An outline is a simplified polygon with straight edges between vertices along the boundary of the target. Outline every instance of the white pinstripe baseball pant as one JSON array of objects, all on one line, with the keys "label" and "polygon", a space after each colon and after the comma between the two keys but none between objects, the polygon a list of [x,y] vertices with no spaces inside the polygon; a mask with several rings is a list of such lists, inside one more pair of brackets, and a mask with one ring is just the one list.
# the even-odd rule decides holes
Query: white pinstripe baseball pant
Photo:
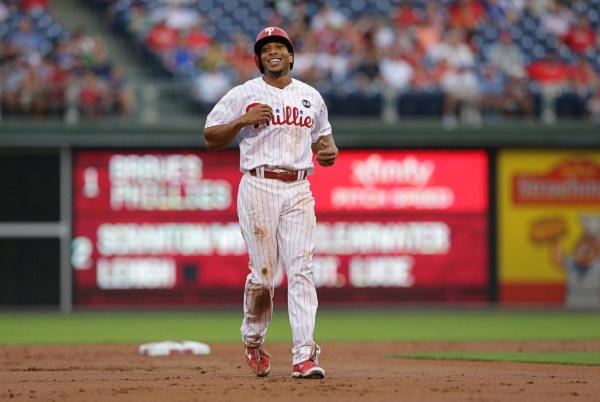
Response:
[{"label": "white pinstripe baseball pant", "polygon": [[250,176],[247,172],[241,179],[238,195],[238,212],[241,229],[248,249],[250,273],[246,281],[244,299],[244,318],[241,329],[243,341],[247,346],[260,346],[264,341],[268,325],[272,319],[274,286],[274,279],[282,267],[288,278],[288,308],[290,323],[293,335],[293,365],[309,359],[314,345],[313,335],[318,304],[316,290],[312,279],[313,257],[315,245],[316,219],[314,209],[314,201],[308,180],[289,182]]}]

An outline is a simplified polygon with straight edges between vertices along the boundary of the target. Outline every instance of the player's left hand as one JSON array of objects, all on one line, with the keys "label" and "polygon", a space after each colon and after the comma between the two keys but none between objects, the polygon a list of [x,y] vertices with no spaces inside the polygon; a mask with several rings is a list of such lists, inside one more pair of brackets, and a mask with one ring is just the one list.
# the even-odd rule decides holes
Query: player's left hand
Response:
[{"label": "player's left hand", "polygon": [[326,167],[333,165],[338,155],[338,149],[334,143],[321,139],[318,143],[317,147],[318,149],[316,157],[316,160],[321,166]]}]

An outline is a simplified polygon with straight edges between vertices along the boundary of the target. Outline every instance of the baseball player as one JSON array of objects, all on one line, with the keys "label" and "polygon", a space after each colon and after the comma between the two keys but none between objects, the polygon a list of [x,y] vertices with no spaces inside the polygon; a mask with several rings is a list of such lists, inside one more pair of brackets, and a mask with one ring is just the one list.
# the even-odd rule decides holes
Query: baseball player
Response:
[{"label": "baseball player", "polygon": [[238,214],[241,230],[248,250],[250,272],[245,283],[244,316],[241,329],[247,363],[259,378],[270,373],[270,356],[264,348],[265,337],[273,310],[274,279],[281,268],[288,276],[288,308],[293,337],[293,378],[323,378],[326,372],[318,366],[319,346],[312,340],[318,303],[312,275],[316,220],[314,209],[314,200],[307,177],[314,172],[313,157],[323,167],[334,165],[339,149],[335,146],[326,106],[320,94],[312,87],[291,77],[294,60],[294,48],[288,34],[279,27],[267,27],[259,33],[254,44],[255,62],[262,75],[230,90],[214,107],[207,117],[204,133],[206,148],[211,151],[225,148],[237,138],[240,150],[240,168],[243,173],[238,192]]}]

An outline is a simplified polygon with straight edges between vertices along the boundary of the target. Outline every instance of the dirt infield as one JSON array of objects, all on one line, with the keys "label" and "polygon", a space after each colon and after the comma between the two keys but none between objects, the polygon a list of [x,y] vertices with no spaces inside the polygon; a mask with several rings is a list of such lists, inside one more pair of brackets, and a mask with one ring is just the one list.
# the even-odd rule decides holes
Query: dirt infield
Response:
[{"label": "dirt infield", "polygon": [[412,360],[384,357],[389,354],[441,350],[600,350],[600,342],[436,343],[403,342],[399,343],[320,344],[323,351],[320,361],[327,374],[325,380],[299,380],[291,378],[291,346],[286,344],[267,344],[268,351],[275,355],[270,376],[262,379],[255,378],[246,366],[241,345],[221,344],[211,345],[213,351],[207,356],[180,355],[164,357],[140,356],[136,345],[46,346],[0,347],[0,400],[83,401],[274,401],[386,401],[598,401],[600,393],[600,367],[535,364]]}]

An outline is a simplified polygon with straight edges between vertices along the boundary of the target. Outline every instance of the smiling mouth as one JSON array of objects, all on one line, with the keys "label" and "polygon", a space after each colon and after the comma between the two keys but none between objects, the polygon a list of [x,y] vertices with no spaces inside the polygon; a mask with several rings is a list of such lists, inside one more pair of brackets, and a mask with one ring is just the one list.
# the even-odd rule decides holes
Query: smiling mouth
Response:
[{"label": "smiling mouth", "polygon": [[276,65],[280,63],[281,63],[282,59],[280,58],[276,58],[268,60],[267,64],[272,65]]}]

